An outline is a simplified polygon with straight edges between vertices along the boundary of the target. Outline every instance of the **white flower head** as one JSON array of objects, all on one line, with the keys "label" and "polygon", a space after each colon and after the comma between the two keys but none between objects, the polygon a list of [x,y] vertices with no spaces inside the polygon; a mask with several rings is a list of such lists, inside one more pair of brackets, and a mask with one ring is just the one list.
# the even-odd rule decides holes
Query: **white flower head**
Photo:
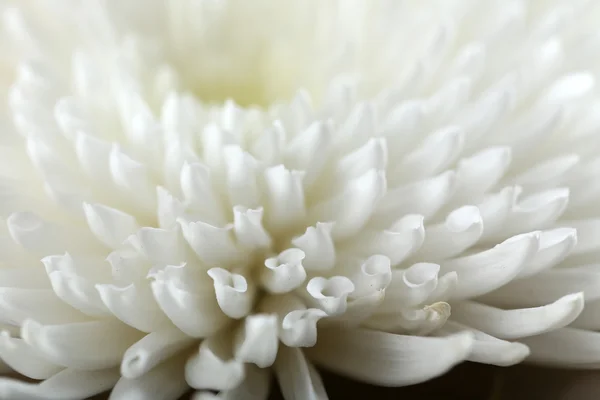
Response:
[{"label": "white flower head", "polygon": [[600,3],[592,0],[394,1],[159,0],[13,1],[2,2],[0,105],[0,219],[0,367],[6,372],[30,379],[0,378],[0,399],[82,399],[110,389],[112,399],[176,399],[192,387],[198,399],[268,398],[270,374],[275,374],[285,399],[327,399],[316,365],[370,383],[396,387],[433,379],[464,360],[506,366],[524,361],[579,368],[594,367],[600,363],[600,268],[595,263],[600,253],[600,137],[600,98],[597,91]]}]

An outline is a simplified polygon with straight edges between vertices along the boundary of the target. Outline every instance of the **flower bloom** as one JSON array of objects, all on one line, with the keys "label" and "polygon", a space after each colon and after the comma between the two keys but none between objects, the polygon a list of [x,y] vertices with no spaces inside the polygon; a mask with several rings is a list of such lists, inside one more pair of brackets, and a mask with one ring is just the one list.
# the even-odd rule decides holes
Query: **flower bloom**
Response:
[{"label": "flower bloom", "polygon": [[597,367],[600,356],[600,266],[594,263],[600,253],[600,97],[596,90],[599,2],[591,0],[526,1],[522,0],[401,2],[380,0],[317,1],[156,0],[16,1],[2,3],[1,64],[0,205],[0,356],[3,371],[30,379],[1,378],[0,399],[81,399],[112,389],[111,399],[175,399],[193,387],[197,399],[267,399],[271,374],[275,375],[285,399],[326,399],[316,365],[378,385],[403,386],[432,379],[465,360],[504,366],[524,361],[580,368]]}]

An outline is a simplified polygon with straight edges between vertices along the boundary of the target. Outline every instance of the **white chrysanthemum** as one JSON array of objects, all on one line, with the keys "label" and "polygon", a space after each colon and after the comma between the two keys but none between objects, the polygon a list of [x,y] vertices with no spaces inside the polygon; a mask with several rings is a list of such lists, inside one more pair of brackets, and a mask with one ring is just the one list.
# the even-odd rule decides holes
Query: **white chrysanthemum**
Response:
[{"label": "white chrysanthemum", "polygon": [[0,357],[6,370],[40,382],[1,379],[0,399],[81,399],[112,388],[111,399],[174,399],[192,387],[200,399],[266,399],[272,371],[286,399],[326,399],[315,365],[380,385],[408,385],[438,376],[463,360],[508,366],[523,360],[578,368],[600,366],[600,267],[592,263],[600,253],[600,97],[594,85],[598,71],[600,1],[561,0],[363,1],[88,0],[16,0],[2,7],[2,110],[0,208],[2,218],[0,286]]}]

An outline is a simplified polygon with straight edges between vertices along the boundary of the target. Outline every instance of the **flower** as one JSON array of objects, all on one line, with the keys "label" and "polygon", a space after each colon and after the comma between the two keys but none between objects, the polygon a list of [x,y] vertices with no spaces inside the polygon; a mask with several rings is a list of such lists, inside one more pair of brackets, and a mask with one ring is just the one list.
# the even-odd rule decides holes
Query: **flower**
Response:
[{"label": "flower", "polygon": [[374,384],[398,386],[427,381],[465,360],[505,366],[524,361],[581,368],[595,367],[600,361],[600,321],[600,270],[594,262],[600,251],[600,160],[597,156],[600,99],[594,86],[598,69],[597,1],[439,1],[435,2],[211,0],[35,1],[3,4],[2,59],[3,120],[0,196],[1,233],[0,306],[0,356],[5,370],[39,382],[0,379],[0,398],[80,399],[112,389],[112,399],[175,399],[192,387],[198,399],[267,398],[272,370],[286,399],[326,399],[316,365]]}]

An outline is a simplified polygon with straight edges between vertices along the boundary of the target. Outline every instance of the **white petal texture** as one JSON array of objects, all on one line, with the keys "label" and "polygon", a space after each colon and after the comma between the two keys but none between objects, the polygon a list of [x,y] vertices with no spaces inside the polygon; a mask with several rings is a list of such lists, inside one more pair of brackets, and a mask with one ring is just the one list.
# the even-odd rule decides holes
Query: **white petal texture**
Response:
[{"label": "white petal texture", "polygon": [[0,0],[0,127],[0,363],[11,375],[0,379],[0,399],[82,399],[108,390],[112,399],[175,399],[192,389],[196,399],[267,399],[272,375],[286,400],[328,398],[317,368],[324,368],[370,383],[389,386],[410,385],[437,377],[464,360],[506,366],[525,361],[574,368],[600,368],[600,157],[600,97],[596,82],[600,76],[600,3],[592,0],[435,0],[424,2],[377,0],[260,0],[249,2],[234,0],[65,0],[60,2]]}]

